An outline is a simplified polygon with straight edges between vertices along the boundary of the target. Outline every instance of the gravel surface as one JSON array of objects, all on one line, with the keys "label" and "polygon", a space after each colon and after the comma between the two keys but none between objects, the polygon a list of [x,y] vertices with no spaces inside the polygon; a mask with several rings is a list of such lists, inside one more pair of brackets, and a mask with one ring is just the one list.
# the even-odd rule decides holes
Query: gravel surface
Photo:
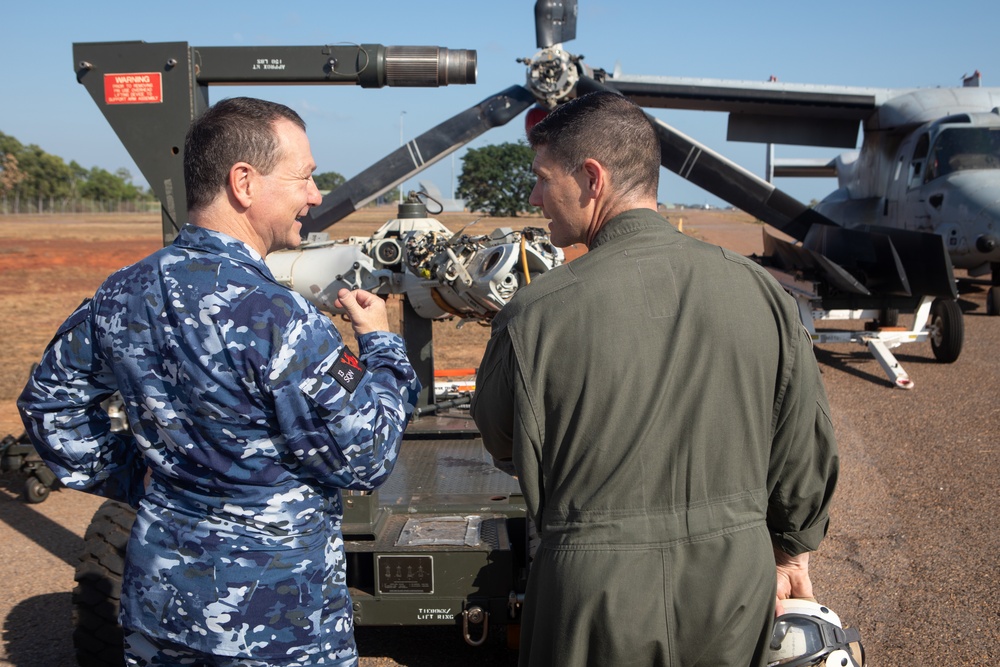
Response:
[{"label": "gravel surface", "polygon": [[[875,359],[860,344],[821,345],[816,350],[830,398],[842,459],[842,473],[827,540],[811,562],[817,598],[837,611],[846,624],[860,629],[871,665],[986,665],[1000,661],[1000,532],[993,526],[1000,511],[997,476],[1000,435],[1000,409],[998,402],[1000,319],[985,317],[985,287],[962,295],[961,304],[965,314],[965,347],[957,363],[937,364],[928,343],[907,344],[894,351],[916,386],[908,391],[892,388]],[[73,569],[86,526],[101,500],[69,490],[56,490],[43,504],[28,505],[19,498],[24,478],[17,473],[0,474],[0,573],[4,594],[0,600],[0,665],[27,667],[72,665],[70,592],[73,585]],[[478,650],[464,646],[456,629],[358,629],[363,667],[442,665],[513,665],[513,655],[497,640]],[[760,227],[738,216],[707,216],[694,212],[670,217],[687,232],[745,253],[759,249]]]}]

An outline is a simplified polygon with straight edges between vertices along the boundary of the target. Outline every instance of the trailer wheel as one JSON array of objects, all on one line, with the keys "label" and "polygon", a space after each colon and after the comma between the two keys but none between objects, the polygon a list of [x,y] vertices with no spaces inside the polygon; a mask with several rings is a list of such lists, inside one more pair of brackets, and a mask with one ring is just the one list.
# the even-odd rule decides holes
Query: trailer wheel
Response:
[{"label": "trailer wheel", "polygon": [[94,516],[85,534],[83,553],[75,575],[76,586],[72,594],[74,631],[73,641],[79,667],[124,667],[123,632],[119,623],[121,583],[127,543],[135,517],[134,509],[125,504],[110,500],[103,503]]},{"label": "trailer wheel", "polygon": [[986,314],[989,316],[1000,316],[1000,287],[994,286],[988,289],[986,301]]},{"label": "trailer wheel", "polygon": [[963,345],[964,333],[964,325],[962,312],[956,301],[951,299],[937,299],[932,303],[929,327],[930,331],[930,342],[935,358],[941,363],[952,363],[958,359]]},{"label": "trailer wheel", "polygon": [[25,480],[24,494],[27,502],[33,504],[44,502],[50,494],[51,489],[38,479],[33,476]]}]

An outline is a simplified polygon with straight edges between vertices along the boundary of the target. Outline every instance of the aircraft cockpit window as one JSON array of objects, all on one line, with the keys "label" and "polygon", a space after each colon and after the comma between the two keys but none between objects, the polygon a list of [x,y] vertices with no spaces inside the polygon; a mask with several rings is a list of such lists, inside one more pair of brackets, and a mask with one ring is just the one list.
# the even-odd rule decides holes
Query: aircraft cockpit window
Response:
[{"label": "aircraft cockpit window", "polygon": [[952,128],[942,131],[938,136],[931,151],[926,172],[925,182],[959,171],[969,170],[1000,169],[1000,128]]},{"label": "aircraft cockpit window", "polygon": [[910,188],[920,184],[923,173],[923,166],[928,153],[929,145],[929,136],[925,133],[919,138],[915,147],[911,164],[909,179]]}]

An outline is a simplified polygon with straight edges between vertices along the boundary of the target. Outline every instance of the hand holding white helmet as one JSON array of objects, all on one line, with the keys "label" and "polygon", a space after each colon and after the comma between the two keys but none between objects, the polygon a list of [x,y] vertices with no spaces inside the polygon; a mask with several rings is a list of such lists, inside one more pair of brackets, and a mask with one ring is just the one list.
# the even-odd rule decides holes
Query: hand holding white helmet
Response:
[{"label": "hand holding white helmet", "polygon": [[784,613],[775,620],[768,659],[768,667],[808,667],[820,665],[827,667],[865,667],[866,662],[859,632],[853,628],[843,628],[839,617],[832,610],[813,601],[802,599],[788,599],[783,601]]}]

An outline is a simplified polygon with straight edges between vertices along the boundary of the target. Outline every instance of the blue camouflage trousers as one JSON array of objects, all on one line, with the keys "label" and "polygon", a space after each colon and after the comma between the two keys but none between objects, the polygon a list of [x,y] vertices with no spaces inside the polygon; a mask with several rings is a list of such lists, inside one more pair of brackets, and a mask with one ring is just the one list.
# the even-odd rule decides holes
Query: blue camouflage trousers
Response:
[{"label": "blue camouflage trousers", "polygon": [[293,659],[286,661],[271,661],[225,656],[211,655],[192,650],[180,644],[146,636],[140,633],[126,630],[124,635],[125,655],[125,664],[129,667],[173,667],[177,666],[198,667],[307,667],[311,665],[323,665],[337,667],[355,667],[359,664],[356,655],[338,656],[334,651],[327,655],[308,655],[304,653]]}]

